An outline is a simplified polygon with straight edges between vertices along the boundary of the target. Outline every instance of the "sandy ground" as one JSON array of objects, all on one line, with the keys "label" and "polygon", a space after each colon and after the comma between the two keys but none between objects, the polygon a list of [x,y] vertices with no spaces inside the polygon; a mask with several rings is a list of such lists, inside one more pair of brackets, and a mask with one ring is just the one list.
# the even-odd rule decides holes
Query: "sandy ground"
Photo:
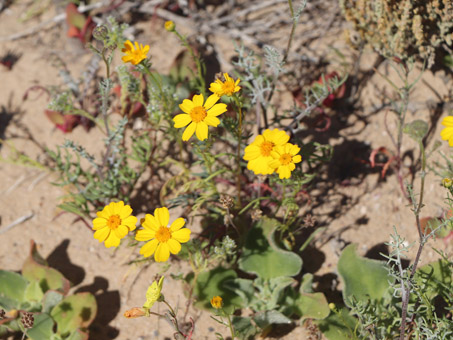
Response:
[{"label": "sandy ground", "polygon": [[[80,221],[74,223],[74,216],[62,214],[55,208],[64,192],[50,183],[56,179],[52,173],[36,168],[0,162],[0,230],[23,217],[30,217],[0,235],[0,269],[19,270],[28,253],[31,239],[38,244],[40,253],[56,268],[62,271],[74,284],[73,291],[89,291],[96,295],[100,311],[91,330],[91,338],[96,340],[113,339],[127,340],[170,339],[172,332],[165,320],[145,319],[126,320],[122,315],[127,308],[142,305],[144,293],[156,274],[166,272],[165,297],[180,309],[180,315],[184,314],[186,301],[181,283],[170,278],[170,273],[188,272],[186,263],[172,261],[170,269],[164,264],[150,263],[148,267],[126,265],[134,250],[123,247],[116,251],[103,247],[92,236],[92,232]],[[335,269],[339,253],[346,243],[357,243],[360,253],[375,257],[383,249],[382,244],[389,241],[394,226],[409,243],[417,241],[415,220],[399,188],[395,174],[390,174],[382,181],[378,171],[372,171],[358,161],[367,159],[370,151],[382,146],[392,147],[385,129],[384,110],[370,115],[370,105],[379,103],[378,93],[386,84],[376,73],[368,82],[363,92],[363,111],[333,116],[332,134],[315,137],[334,146],[335,154],[328,173],[332,185],[319,184],[311,193],[312,204],[301,209],[315,216],[319,225],[328,227],[304,255],[304,271],[314,273],[319,287],[341,288]],[[42,152],[35,144],[24,138],[26,128],[37,142],[51,148],[61,144],[66,137],[82,143],[95,152],[99,141],[97,137],[79,127],[71,135],[64,135],[43,115],[48,101],[45,95],[37,98],[34,92],[26,102],[22,100],[25,90],[36,83],[45,86],[61,84],[57,69],[48,63],[49,53],[56,53],[65,61],[73,74],[78,74],[89,61],[90,55],[79,46],[77,42],[66,38],[63,26],[56,26],[50,30],[39,32],[29,37],[12,41],[0,41],[0,52],[11,51],[20,54],[20,58],[11,71],[0,65],[1,138],[8,137],[10,143],[34,159],[43,159]],[[165,70],[180,49],[179,44],[161,29],[162,20],[140,23],[143,32],[139,39],[151,45],[151,54],[154,64]],[[56,13],[46,13],[39,20],[35,19],[23,24],[18,21],[23,6],[17,4],[0,14],[0,36],[5,37],[52,17]],[[446,206],[443,202],[446,192],[440,185],[440,179],[431,173],[427,177],[424,216],[438,216]],[[227,330],[212,321],[208,313],[190,308],[188,316],[196,320],[195,339],[214,339],[216,330],[228,335]],[[408,121],[433,115],[425,103],[437,103],[440,99],[421,81],[412,94],[417,112],[408,114]],[[444,83],[442,76],[426,71],[422,79],[442,95],[447,94],[452,82]],[[436,257],[431,245],[451,253],[452,248],[437,240],[428,244],[422,258],[422,263],[433,261]],[[304,328],[298,327],[281,339],[306,339]],[[368,70],[376,56],[368,50],[362,60],[361,69]],[[440,125],[438,122],[429,142],[428,149],[439,139]],[[404,151],[415,150],[415,145],[406,138]],[[391,131],[396,127],[394,117],[389,113],[388,124]],[[4,145],[0,150],[2,156],[7,157],[12,150]],[[386,64],[381,64],[378,71],[392,75]],[[338,299],[338,292],[326,290],[329,299]],[[7,124],[6,115],[14,115],[13,119],[21,124]],[[229,47],[224,42],[218,44],[228,55]],[[338,39],[338,47],[348,50],[346,44]],[[440,149],[447,151],[445,142]]]}]

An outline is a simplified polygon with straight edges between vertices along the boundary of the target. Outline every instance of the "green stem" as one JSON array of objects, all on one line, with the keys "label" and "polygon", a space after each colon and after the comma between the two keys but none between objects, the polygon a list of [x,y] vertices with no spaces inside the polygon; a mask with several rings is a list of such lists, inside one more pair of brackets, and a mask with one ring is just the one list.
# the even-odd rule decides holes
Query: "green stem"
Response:
[{"label": "green stem", "polygon": [[179,329],[178,320],[177,322],[176,314],[170,304],[164,299],[163,301],[167,306],[168,307],[173,318],[175,327],[178,333],[179,332],[185,339],[185,334]]},{"label": "green stem", "polygon": [[226,315],[228,321],[228,325],[230,330],[232,340],[236,339],[235,338],[235,334],[233,326],[231,320],[229,313],[228,315],[224,310],[224,314]]},{"label": "green stem", "polygon": [[180,40],[185,47],[186,47],[190,54],[192,58],[195,62],[197,67],[198,76],[200,83],[200,92],[204,95],[202,96],[206,97],[205,82],[203,71],[200,60],[195,54],[194,50],[193,49],[190,45],[185,37],[175,30],[174,32]]},{"label": "green stem", "polygon": [[161,85],[157,78],[155,76],[150,70],[146,64],[142,63],[143,67],[143,68],[147,74],[157,86],[165,109],[166,112],[167,110],[167,103],[166,98]]},{"label": "green stem", "polygon": [[237,176],[236,180],[237,192],[237,205],[238,209],[241,209],[242,205],[241,198],[241,152],[242,130],[242,120],[243,122],[242,107],[238,99],[235,95],[234,98],[238,111],[238,126],[237,137],[238,141],[237,150],[237,157],[236,161],[237,171],[236,176]]}]

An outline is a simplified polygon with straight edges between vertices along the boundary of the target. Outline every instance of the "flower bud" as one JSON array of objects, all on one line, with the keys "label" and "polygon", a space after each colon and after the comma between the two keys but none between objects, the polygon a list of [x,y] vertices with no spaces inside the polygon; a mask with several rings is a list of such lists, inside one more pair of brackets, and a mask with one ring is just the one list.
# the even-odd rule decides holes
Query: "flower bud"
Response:
[{"label": "flower bud", "polygon": [[108,33],[109,32],[107,27],[104,25],[100,25],[96,27],[95,27],[92,34],[93,34],[93,37],[97,40],[102,41],[107,37]]},{"label": "flower bud", "polygon": [[210,301],[213,308],[218,309],[222,308],[223,304],[223,299],[219,296],[214,296]]},{"label": "flower bud", "polygon": [[453,183],[453,180],[450,178],[445,178],[442,180],[442,184],[445,188],[449,188],[452,187]]},{"label": "flower bud", "polygon": [[165,25],[165,29],[170,32],[174,32],[175,31],[175,27],[176,27],[174,22],[172,21],[166,21],[164,27]]},{"label": "flower bud", "polygon": [[141,317],[146,315],[146,312],[144,308],[136,307],[135,307],[126,311],[123,315],[127,318],[136,318]]}]

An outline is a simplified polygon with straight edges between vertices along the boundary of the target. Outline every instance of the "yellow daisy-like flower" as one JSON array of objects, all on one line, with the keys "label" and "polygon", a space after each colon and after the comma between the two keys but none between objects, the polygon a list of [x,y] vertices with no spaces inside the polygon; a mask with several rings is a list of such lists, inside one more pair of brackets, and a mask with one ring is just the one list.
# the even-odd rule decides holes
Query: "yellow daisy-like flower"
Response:
[{"label": "yellow daisy-like flower", "polygon": [[168,260],[170,253],[175,254],[179,253],[181,249],[181,243],[189,242],[191,230],[183,227],[186,221],[182,218],[178,218],[168,227],[170,217],[168,209],[165,207],[155,209],[154,216],[146,213],[145,220],[142,225],[144,229],[137,232],[135,239],[139,241],[150,241],[140,248],[140,252],[144,257],[148,257],[154,254],[155,262],[163,262]]},{"label": "yellow daisy-like flower", "polygon": [[150,48],[148,44],[144,46],[142,44],[138,44],[138,42],[135,42],[135,48],[131,41],[127,40],[124,44],[124,49],[123,47],[122,52],[126,54],[126,55],[122,57],[122,61],[125,63],[131,62],[134,65],[138,65],[141,61],[147,58],[146,54],[147,54]]},{"label": "yellow daisy-like flower", "polygon": [[216,79],[215,82],[211,83],[209,89],[212,93],[216,94],[220,97],[224,95],[231,96],[235,93],[239,91],[240,91],[241,87],[237,85],[240,81],[239,77],[235,82],[228,74],[229,73],[224,73],[224,79],[223,83],[220,79]]},{"label": "yellow daisy-like flower", "polygon": [[209,96],[205,103],[202,93],[198,95],[194,95],[192,100],[186,99],[179,106],[184,113],[177,115],[173,118],[175,128],[181,128],[187,126],[183,134],[182,139],[184,141],[188,141],[195,132],[197,137],[200,141],[207,139],[208,135],[208,126],[212,126],[216,127],[220,124],[220,120],[216,117],[227,111],[227,104],[216,104],[220,97],[215,94]]},{"label": "yellow daisy-like flower", "polygon": [[105,246],[108,248],[113,246],[116,247],[120,244],[120,240],[127,235],[128,232],[133,230],[136,228],[137,218],[131,215],[132,211],[133,211],[129,205],[124,205],[123,200],[117,203],[113,202],[108,205],[101,211],[96,213],[98,217],[93,220],[93,229],[96,230],[93,237],[101,242],[105,242]]},{"label": "yellow daisy-like flower", "polygon": [[223,304],[223,299],[219,296],[214,296],[210,301],[213,308],[218,309],[222,308]]},{"label": "yellow daisy-like flower", "polygon": [[248,161],[247,168],[253,171],[256,175],[260,174],[265,175],[272,174],[275,169],[269,166],[269,162],[273,160],[271,153],[276,146],[282,146],[288,142],[290,137],[286,133],[285,131],[277,129],[269,130],[271,129],[266,129],[262,135],[258,135],[252,143],[245,148],[244,153],[244,160]]},{"label": "yellow daisy-like flower", "polygon": [[300,148],[296,145],[289,143],[287,144],[280,146],[275,147],[271,153],[273,160],[269,162],[269,166],[277,171],[280,179],[290,178],[292,172],[295,168],[295,163],[299,163],[302,159],[300,155],[298,155]]},{"label": "yellow daisy-like flower", "polygon": [[445,117],[441,123],[441,124],[445,126],[445,127],[441,132],[440,134],[442,139],[444,140],[448,140],[450,148],[451,147],[453,147],[453,116],[448,116],[446,117]]},{"label": "yellow daisy-like flower", "polygon": [[162,276],[159,281],[159,283],[158,284],[155,280],[148,288],[146,294],[146,301],[143,307],[148,309],[152,307],[154,303],[158,301],[161,296],[161,292],[163,285],[164,276]]}]

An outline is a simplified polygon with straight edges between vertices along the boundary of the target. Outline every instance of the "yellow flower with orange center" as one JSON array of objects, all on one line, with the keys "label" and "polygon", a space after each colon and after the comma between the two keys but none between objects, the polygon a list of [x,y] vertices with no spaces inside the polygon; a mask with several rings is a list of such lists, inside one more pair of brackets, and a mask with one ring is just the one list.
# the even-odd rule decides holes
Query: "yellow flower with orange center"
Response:
[{"label": "yellow flower with orange center", "polygon": [[300,152],[300,148],[296,145],[290,144],[292,143],[288,143],[282,146],[278,146],[273,149],[271,153],[273,160],[269,162],[269,166],[274,169],[275,169],[278,174],[280,179],[290,178],[292,172],[295,168],[295,163],[298,163],[302,161],[301,156],[297,154]]},{"label": "yellow flower with orange center", "polygon": [[442,139],[444,140],[448,140],[450,148],[451,147],[453,147],[453,116],[447,116],[442,120],[441,124],[445,126],[445,127],[441,132],[440,134]]},{"label": "yellow flower with orange center", "polygon": [[182,228],[186,221],[182,218],[178,218],[168,227],[170,217],[168,209],[165,207],[155,209],[154,216],[146,213],[145,220],[142,224],[144,229],[137,232],[135,239],[139,241],[150,241],[141,247],[140,252],[144,257],[148,257],[154,254],[155,262],[163,262],[168,260],[170,253],[177,254],[181,251],[181,244],[189,241],[191,232],[188,228]]},{"label": "yellow flower with orange center", "polygon": [[120,240],[126,236],[128,232],[134,230],[136,227],[137,219],[135,216],[131,216],[132,210],[129,205],[124,205],[124,201],[116,202],[118,203],[113,202],[106,206],[101,212],[97,212],[98,217],[93,220],[93,229],[96,230],[93,237],[101,242],[105,242],[105,246],[108,248],[113,246],[115,247],[120,244]]},{"label": "yellow flower with orange center", "polygon": [[223,304],[223,299],[219,296],[214,296],[210,301],[213,308],[218,309],[222,308]]},{"label": "yellow flower with orange center", "polygon": [[240,91],[241,87],[239,86],[238,85],[240,81],[239,77],[235,82],[228,74],[229,73],[224,73],[224,81],[220,80],[221,79],[216,79],[215,82],[211,83],[209,89],[212,93],[216,94],[220,97],[224,95],[231,96],[235,93],[239,91]]},{"label": "yellow flower with orange center", "polygon": [[277,129],[269,130],[271,129],[266,129],[262,135],[258,135],[252,143],[245,148],[244,153],[244,160],[248,161],[247,168],[253,171],[257,176],[258,174],[265,175],[272,174],[275,169],[269,166],[269,162],[273,160],[271,153],[275,147],[284,145],[288,142],[290,137],[285,131]]},{"label": "yellow flower with orange center", "polygon": [[122,61],[125,63],[131,62],[134,65],[138,65],[141,61],[147,58],[147,54],[150,48],[148,44],[144,46],[142,44],[138,44],[138,42],[135,42],[135,48],[131,41],[127,40],[124,44],[124,49],[123,47],[122,52],[126,54],[126,55],[122,57]]},{"label": "yellow flower with orange center", "polygon": [[227,104],[216,104],[220,97],[214,94],[209,97],[205,102],[202,94],[194,95],[192,100],[186,99],[179,106],[184,113],[177,115],[173,118],[175,128],[181,128],[187,126],[183,134],[182,139],[184,141],[188,141],[195,132],[197,137],[201,141],[208,138],[208,126],[212,126],[216,127],[220,124],[220,120],[216,117],[227,111]]}]

